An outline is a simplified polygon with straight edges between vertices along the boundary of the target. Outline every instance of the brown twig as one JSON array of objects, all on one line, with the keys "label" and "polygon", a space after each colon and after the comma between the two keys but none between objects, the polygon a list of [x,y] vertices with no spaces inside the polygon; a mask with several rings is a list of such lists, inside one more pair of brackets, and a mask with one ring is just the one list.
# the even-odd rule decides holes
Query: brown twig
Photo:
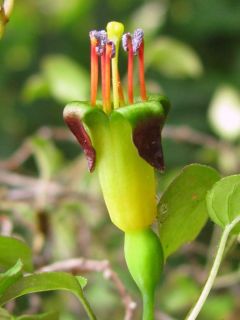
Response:
[{"label": "brown twig", "polygon": [[160,311],[157,311],[155,315],[156,315],[156,319],[159,320],[175,320],[177,319],[173,318],[166,314]]},{"label": "brown twig", "polygon": [[124,320],[129,320],[133,319],[134,311],[136,308],[136,304],[128,293],[123,283],[119,277],[116,272],[113,271],[109,262],[110,261],[104,260],[100,261],[96,260],[89,260],[82,258],[74,258],[76,259],[71,259],[57,262],[47,266],[45,266],[39,269],[38,272],[43,272],[60,271],[69,272],[73,274],[80,274],[88,272],[101,272],[105,278],[111,280],[118,292],[120,296],[125,307],[125,313]]},{"label": "brown twig", "polygon": [[98,199],[93,198],[87,193],[82,192],[78,192],[74,190],[69,189],[69,186],[66,186],[54,181],[43,181],[39,178],[35,178],[19,174],[13,173],[10,171],[0,169],[0,184],[6,185],[10,187],[10,189],[5,191],[2,195],[0,192],[0,199],[6,199],[10,201],[25,201],[29,200],[34,199],[41,193],[43,188],[47,190],[48,198],[52,201],[60,198],[66,198],[79,199],[82,201],[93,204],[99,204]]},{"label": "brown twig", "polygon": [[13,227],[12,223],[9,218],[5,215],[0,215],[0,234],[4,236],[10,236],[12,232]]},{"label": "brown twig", "polygon": [[32,149],[28,141],[29,140],[27,140],[23,142],[23,143],[8,159],[0,161],[0,169],[14,170],[21,166],[30,156],[32,153]]},{"label": "brown twig", "polygon": [[223,150],[232,148],[231,144],[228,143],[224,141],[219,140],[212,136],[211,135],[200,132],[187,126],[172,126],[169,125],[164,127],[163,133],[163,137],[171,139],[178,142],[184,142],[188,143],[207,147],[211,149]]},{"label": "brown twig", "polygon": [[216,289],[222,289],[227,287],[238,286],[239,286],[240,278],[240,270],[237,270],[237,271],[221,276],[217,277],[215,282],[214,287]]},{"label": "brown twig", "polygon": [[[163,137],[179,142],[193,144],[207,147],[212,149],[223,150],[232,149],[232,145],[226,142],[218,140],[212,136],[198,131],[191,128],[187,126],[168,126],[170,125],[164,127],[163,133]],[[14,170],[19,167],[30,157],[32,153],[32,149],[31,144],[28,139],[27,139],[12,156],[5,160],[0,161],[0,169]],[[75,143],[76,141],[71,134],[67,128],[61,127],[43,127],[37,130],[36,134],[44,138],[48,139],[52,139],[58,141],[67,141]]]},{"label": "brown twig", "polygon": [[[20,167],[32,154],[33,150],[30,142],[27,138],[21,145],[10,157],[5,160],[1,160],[0,163],[0,169],[13,170],[14,170]],[[59,141],[70,141],[74,142],[74,139],[71,134],[67,129],[60,127],[56,127],[52,128],[48,127],[41,127],[38,131],[37,129],[36,135],[46,139],[51,139]]]}]

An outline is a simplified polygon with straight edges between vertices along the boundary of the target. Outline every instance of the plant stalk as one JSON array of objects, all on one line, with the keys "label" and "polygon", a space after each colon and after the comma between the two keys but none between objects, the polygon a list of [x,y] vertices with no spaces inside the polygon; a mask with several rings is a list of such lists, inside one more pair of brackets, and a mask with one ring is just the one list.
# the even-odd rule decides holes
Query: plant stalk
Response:
[{"label": "plant stalk", "polygon": [[227,225],[223,231],[220,242],[211,271],[200,296],[197,302],[186,318],[186,320],[195,320],[200,312],[209,294],[214,282],[218,272],[223,256],[226,245],[229,235],[232,230],[240,221],[240,216],[236,217],[231,223]]},{"label": "plant stalk", "polygon": [[145,293],[144,295],[143,293],[143,320],[154,320],[154,293],[149,294]]}]

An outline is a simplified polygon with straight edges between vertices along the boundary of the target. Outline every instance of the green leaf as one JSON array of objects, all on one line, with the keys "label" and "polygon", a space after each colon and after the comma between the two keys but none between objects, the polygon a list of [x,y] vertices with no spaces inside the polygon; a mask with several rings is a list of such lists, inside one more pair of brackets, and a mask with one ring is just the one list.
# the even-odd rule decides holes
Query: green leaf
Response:
[{"label": "green leaf", "polygon": [[4,273],[0,274],[0,295],[10,286],[22,276],[22,272],[23,264],[21,261],[22,260],[18,260],[16,264],[11,268]]},{"label": "green leaf", "polygon": [[49,97],[50,94],[47,80],[46,80],[42,74],[37,74],[30,76],[25,83],[22,92],[23,97],[26,102],[30,103],[38,99],[42,98]]},{"label": "green leaf", "polygon": [[0,267],[4,270],[6,270],[12,267],[20,259],[23,264],[23,270],[29,272],[33,271],[32,258],[32,254],[31,250],[23,241],[10,237],[0,236]]},{"label": "green leaf", "polygon": [[29,315],[24,315],[17,317],[16,316],[16,320],[58,320],[59,318],[59,312],[53,311],[52,312],[42,313],[43,314]]},{"label": "green leaf", "polygon": [[77,278],[70,274],[62,272],[45,272],[47,273],[32,274],[24,277],[15,282],[12,286],[8,288],[0,298],[0,305],[3,305],[9,301],[27,294],[39,292],[62,290],[71,292],[73,294],[80,300],[91,319],[96,319],[92,312],[88,303],[83,294],[81,284],[85,285],[87,280],[78,276]]},{"label": "green leaf", "polygon": [[[156,33],[163,24],[164,24],[168,7],[168,3],[165,1],[146,1],[148,2],[143,2],[142,6],[140,3],[139,3],[133,12],[133,14],[131,15],[129,24],[127,29],[130,30],[134,30],[140,27],[144,30],[144,35],[146,38]],[[146,17],[148,17],[151,16],[151,19],[146,19]]]},{"label": "green leaf", "polygon": [[62,165],[63,159],[63,157],[61,153],[57,148],[52,141],[43,138],[39,136],[35,136],[31,138],[31,142],[33,150],[41,177],[46,179],[50,179],[54,174],[58,172]]},{"label": "green leaf", "polygon": [[203,71],[202,64],[198,56],[192,48],[181,42],[171,38],[166,37],[162,37],[155,41],[154,40],[154,44],[148,48],[146,48],[146,66],[155,68],[159,71],[163,73],[168,76],[177,78],[192,77],[197,77],[201,75]]},{"label": "green leaf", "polygon": [[169,186],[163,194],[160,200],[158,208],[159,216],[159,231],[160,237],[163,247],[165,258],[171,254],[184,244],[193,240],[199,233],[203,227],[207,219],[207,211],[205,199],[207,191],[211,188],[214,183],[220,179],[218,172],[210,167],[198,164],[193,164],[185,167]]},{"label": "green leaf", "polygon": [[[240,216],[240,175],[233,175],[224,178],[214,184],[213,188],[208,192],[206,200],[207,200],[207,206],[209,215],[212,220],[217,224],[224,228],[232,222],[236,218]],[[240,226],[236,226],[233,230],[234,233],[240,233]]]},{"label": "green leaf", "polygon": [[52,94],[58,101],[63,102],[67,102],[77,100],[87,100],[89,93],[89,78],[87,72],[76,63],[72,60],[66,56],[62,55],[52,55],[44,59],[42,67],[43,69],[43,73],[48,82],[49,87]]}]

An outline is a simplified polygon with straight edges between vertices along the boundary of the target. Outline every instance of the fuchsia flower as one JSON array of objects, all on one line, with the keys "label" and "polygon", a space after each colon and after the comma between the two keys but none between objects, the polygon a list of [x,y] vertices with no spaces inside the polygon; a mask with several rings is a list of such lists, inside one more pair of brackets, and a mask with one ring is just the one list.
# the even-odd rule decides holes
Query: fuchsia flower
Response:
[{"label": "fuchsia flower", "polygon": [[[137,29],[133,34],[127,33],[123,35],[124,28],[122,24],[117,22],[110,22],[107,26],[107,31],[90,31],[91,55],[91,95],[90,102],[72,102],[64,108],[64,119],[82,147],[87,159],[90,172],[97,169],[103,194],[112,222],[124,231],[139,230],[152,224],[156,216],[155,183],[154,168],[160,170],[164,169],[163,153],[161,143],[161,131],[169,109],[169,102],[164,96],[147,96],[144,75],[144,37],[142,29]],[[121,41],[124,49],[128,55],[128,103],[125,100],[118,69],[119,46]],[[133,81],[134,55],[138,58],[140,93],[141,98],[134,98]],[[97,100],[99,77],[99,69],[101,70],[102,100]],[[111,81],[112,83],[112,99],[111,96]]]}]

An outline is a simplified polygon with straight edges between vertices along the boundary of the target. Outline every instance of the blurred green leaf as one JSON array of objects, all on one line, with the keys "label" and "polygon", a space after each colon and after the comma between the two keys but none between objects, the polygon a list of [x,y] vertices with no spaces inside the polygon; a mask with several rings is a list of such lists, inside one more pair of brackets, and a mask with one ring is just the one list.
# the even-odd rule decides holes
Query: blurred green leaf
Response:
[{"label": "blurred green leaf", "polygon": [[205,199],[206,193],[216,181],[220,179],[218,172],[210,167],[198,164],[193,164],[183,168],[179,175],[176,177],[163,194],[158,205],[159,223],[159,231],[161,242],[163,246],[164,254],[165,258],[166,258],[184,244],[191,241],[199,234],[207,219],[207,211]]},{"label": "blurred green leaf", "polygon": [[146,66],[153,68],[161,72],[170,77],[180,78],[189,77],[199,77],[203,71],[203,67],[199,57],[193,49],[186,44],[174,39],[167,37],[162,37],[154,41],[153,45],[146,47]]},{"label": "blurred green leaf", "polygon": [[62,55],[53,55],[45,58],[42,65],[43,75],[45,76],[49,86],[50,91],[55,98],[62,103],[64,103],[75,100],[87,100],[88,98],[90,83],[88,74],[85,70],[72,60],[66,56]]},{"label": "blurred green leaf", "polygon": [[49,89],[47,81],[41,74],[37,74],[27,78],[29,79],[25,82],[22,93],[24,100],[28,102],[31,102],[37,99],[50,96],[49,95]]},{"label": "blurred green leaf", "polygon": [[215,133],[218,134],[221,138],[233,141],[240,137],[240,94],[239,90],[235,89],[234,87],[228,86],[222,86],[216,91],[210,104],[208,115],[209,120],[212,127]]},{"label": "blurred green leaf", "polygon": [[217,294],[219,295],[209,297],[204,305],[202,310],[199,316],[199,320],[204,320],[209,319],[213,320],[226,319],[231,319],[230,316],[231,313],[234,308],[234,299],[232,296],[225,294],[227,295],[221,295]]},{"label": "blurred green leaf", "polygon": [[18,260],[16,264],[11,268],[4,273],[0,274],[0,295],[10,286],[19,279],[22,275],[23,263],[22,264],[21,260]]},{"label": "blurred green leaf", "polygon": [[194,280],[188,276],[179,272],[173,272],[171,277],[167,278],[168,282],[164,284],[164,287],[160,289],[163,293],[161,302],[168,313],[178,315],[182,312],[191,306],[197,298],[199,294],[199,290],[198,286]]},{"label": "blurred green leaf", "polygon": [[86,14],[91,7],[93,2],[92,0],[84,1],[86,0],[67,0],[69,1],[62,0],[54,1],[50,2],[46,0],[42,0],[36,5],[38,5],[40,10],[42,10],[45,15],[51,17],[51,23],[57,26],[58,27],[66,26],[67,25],[78,18],[79,20],[85,14]]},{"label": "blurred green leaf", "polygon": [[18,260],[20,259],[23,264],[23,270],[29,272],[33,271],[32,258],[32,253],[30,249],[25,243],[20,240],[10,237],[0,236],[0,267],[4,270],[6,270],[10,268],[15,265]]},{"label": "blurred green leaf", "polygon": [[[132,15],[130,21],[128,30],[134,30],[140,27],[144,30],[144,35],[147,36],[154,34],[158,29],[158,28],[164,24],[166,17],[166,13],[168,5],[167,1],[146,1],[148,2],[144,2],[142,6],[138,6]],[[145,18],[148,17],[147,19]]]},{"label": "blurred green leaf", "polygon": [[58,171],[62,166],[63,162],[63,157],[59,149],[55,146],[53,142],[47,139],[45,139],[39,136],[35,136],[30,139],[33,150],[33,153],[35,157],[38,166],[39,172],[41,177],[45,179],[49,179],[53,177]]},{"label": "blurred green leaf", "polygon": [[12,286],[8,288],[0,298],[0,305],[4,305],[6,303],[11,300],[30,293],[42,292],[60,290],[68,291],[75,295],[82,303],[83,303],[84,307],[86,302],[82,291],[81,282],[84,286],[87,280],[79,276],[77,278],[70,274],[62,272],[48,272],[42,273],[29,275],[22,278],[15,282]]},{"label": "blurred green leaf", "polygon": [[[217,224],[224,228],[232,222],[236,218],[240,216],[240,175],[233,175],[224,178],[214,184],[214,185],[207,195],[207,206],[209,215],[212,220]],[[233,229],[233,232],[238,233],[240,232],[240,224]]]}]

